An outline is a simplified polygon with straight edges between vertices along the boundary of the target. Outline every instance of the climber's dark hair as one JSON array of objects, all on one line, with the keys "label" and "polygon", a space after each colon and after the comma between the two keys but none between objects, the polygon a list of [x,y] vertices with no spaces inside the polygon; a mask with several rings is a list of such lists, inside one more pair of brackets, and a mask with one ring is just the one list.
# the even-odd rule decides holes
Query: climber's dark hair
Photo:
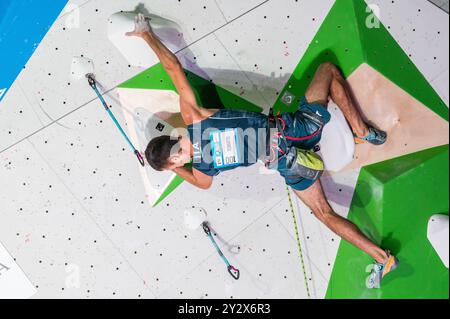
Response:
[{"label": "climber's dark hair", "polygon": [[169,164],[169,160],[171,156],[171,152],[174,146],[179,143],[180,138],[176,139],[170,136],[161,136],[151,140],[146,149],[145,154],[147,161],[153,169],[159,171],[163,171],[168,164]]}]

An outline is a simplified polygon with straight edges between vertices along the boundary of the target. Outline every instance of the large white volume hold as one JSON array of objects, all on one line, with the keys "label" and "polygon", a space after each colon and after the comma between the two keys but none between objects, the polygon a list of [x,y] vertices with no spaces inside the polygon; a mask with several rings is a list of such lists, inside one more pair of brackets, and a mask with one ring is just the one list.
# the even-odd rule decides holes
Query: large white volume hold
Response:
[{"label": "large white volume hold", "polygon": [[[126,32],[132,32],[135,28],[135,18],[138,13],[124,12],[120,12],[110,16],[108,23],[108,38],[127,60],[130,65],[147,68],[155,65],[160,62],[158,58],[145,41],[137,37],[131,36],[126,36]],[[155,15],[146,15],[149,20],[153,31],[158,37],[172,52],[176,52],[183,48],[184,41],[180,26],[174,22]]]}]

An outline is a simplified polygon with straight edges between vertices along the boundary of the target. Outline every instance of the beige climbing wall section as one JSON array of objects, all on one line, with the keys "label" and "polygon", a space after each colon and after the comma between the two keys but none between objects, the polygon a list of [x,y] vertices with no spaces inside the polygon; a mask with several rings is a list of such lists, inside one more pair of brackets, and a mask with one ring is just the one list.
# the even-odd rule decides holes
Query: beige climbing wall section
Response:
[{"label": "beige climbing wall section", "polygon": [[388,142],[382,146],[374,146],[367,144],[357,145],[355,153],[355,159],[346,169],[352,169],[383,161],[411,153],[449,143],[449,126],[447,122],[432,111],[368,65],[364,63],[349,77],[349,81],[362,112],[368,122],[388,133]]}]

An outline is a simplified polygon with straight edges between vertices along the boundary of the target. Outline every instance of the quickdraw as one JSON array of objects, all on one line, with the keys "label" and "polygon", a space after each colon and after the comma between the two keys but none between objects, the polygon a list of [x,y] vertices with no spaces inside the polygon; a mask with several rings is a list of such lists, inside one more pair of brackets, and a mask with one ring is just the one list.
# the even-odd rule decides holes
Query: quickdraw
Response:
[{"label": "quickdraw", "polygon": [[204,222],[202,225],[203,229],[215,247],[220,256],[226,265],[227,267],[228,272],[235,280],[239,280],[240,276],[240,270],[231,265],[227,258],[226,258],[218,245],[216,241],[215,241],[210,228],[207,222]]}]

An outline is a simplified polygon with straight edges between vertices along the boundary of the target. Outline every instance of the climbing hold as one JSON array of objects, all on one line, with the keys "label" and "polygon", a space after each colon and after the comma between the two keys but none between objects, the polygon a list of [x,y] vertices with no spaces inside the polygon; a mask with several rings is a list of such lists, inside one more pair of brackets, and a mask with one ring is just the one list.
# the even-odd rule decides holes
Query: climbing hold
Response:
[{"label": "climbing hold", "polygon": [[184,222],[186,227],[191,230],[197,230],[203,223],[206,219],[207,215],[206,211],[202,208],[191,208],[193,209],[185,210],[184,215]]},{"label": "climbing hold", "polygon": [[94,64],[92,60],[88,58],[84,57],[73,57],[71,65],[71,70],[70,74],[71,80],[78,80],[85,79],[86,74],[90,74],[94,73]]}]

